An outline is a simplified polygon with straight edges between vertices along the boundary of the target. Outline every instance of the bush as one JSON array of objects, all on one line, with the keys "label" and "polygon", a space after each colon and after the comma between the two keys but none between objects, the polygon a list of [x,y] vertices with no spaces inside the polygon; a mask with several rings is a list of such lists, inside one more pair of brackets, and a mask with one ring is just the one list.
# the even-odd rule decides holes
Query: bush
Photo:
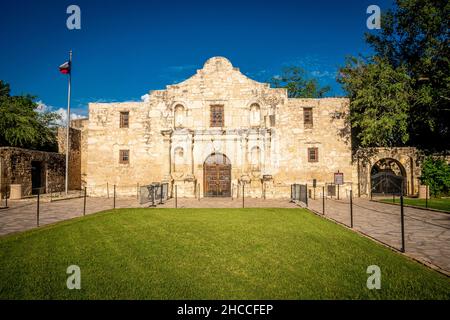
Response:
[{"label": "bush", "polygon": [[435,197],[439,197],[445,195],[450,195],[450,166],[444,159],[431,157],[427,157],[423,163],[422,168],[422,175],[420,179],[422,183],[427,184],[430,189],[430,194]]}]

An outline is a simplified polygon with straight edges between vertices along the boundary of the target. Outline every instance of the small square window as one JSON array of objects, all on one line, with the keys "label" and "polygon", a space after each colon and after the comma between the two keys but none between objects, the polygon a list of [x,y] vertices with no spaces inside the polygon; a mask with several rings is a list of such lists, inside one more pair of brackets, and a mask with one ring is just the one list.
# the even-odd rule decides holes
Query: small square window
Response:
[{"label": "small square window", "polygon": [[122,164],[129,164],[129,150],[120,150],[119,159],[119,163]]},{"label": "small square window", "polygon": [[224,106],[222,105],[213,105],[212,107],[211,105],[210,120],[210,127],[223,127],[224,125]]},{"label": "small square window", "polygon": [[308,148],[308,162],[318,162],[318,148]]},{"label": "small square window", "polygon": [[313,112],[312,108],[303,108],[304,120],[304,124],[305,128],[312,128],[313,126]]},{"label": "small square window", "polygon": [[128,128],[129,126],[129,112],[120,112],[120,128]]}]

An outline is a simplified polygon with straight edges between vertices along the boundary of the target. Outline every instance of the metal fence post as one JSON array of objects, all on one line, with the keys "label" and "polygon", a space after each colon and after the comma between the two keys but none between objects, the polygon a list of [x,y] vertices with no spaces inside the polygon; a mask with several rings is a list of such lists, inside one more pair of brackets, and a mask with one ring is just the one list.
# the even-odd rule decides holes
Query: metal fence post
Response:
[{"label": "metal fence post", "polygon": [[200,182],[198,185],[198,201],[200,201],[201,193],[200,186]]},{"label": "metal fence post", "polygon": [[323,211],[323,215],[325,215],[325,187],[323,187],[322,196]]},{"label": "metal fence post", "polygon": [[426,200],[425,198],[426,202],[425,205],[426,203],[426,208],[428,208],[428,192],[429,194],[428,183],[426,186]]},{"label": "metal fence post", "polygon": [[38,188],[37,195],[37,217],[36,215],[37,221],[37,227],[39,227],[40,211],[40,191]]},{"label": "metal fence post", "polygon": [[339,194],[340,186],[338,183],[337,188],[337,200],[341,200],[339,198]]},{"label": "metal fence post", "polygon": [[8,191],[6,188],[5,197],[5,207],[8,207]]},{"label": "metal fence post", "polygon": [[308,190],[308,186],[306,183],[305,188],[306,195],[305,200],[306,207],[308,207],[308,196],[309,198]]},{"label": "metal fence post", "polygon": [[161,183],[160,188],[160,204],[163,204],[163,186]]},{"label": "metal fence post", "polygon": [[87,194],[86,189],[88,188],[84,187],[84,201],[83,212],[83,216],[85,216],[86,210],[86,198]]},{"label": "metal fence post", "polygon": [[115,210],[116,206],[116,186],[114,183],[113,190],[114,190],[113,193],[113,207]]},{"label": "metal fence post", "polygon": [[401,252],[405,252],[405,243],[404,226],[404,211],[403,198],[403,194],[401,194],[400,199],[401,217]]},{"label": "metal fence post", "polygon": [[139,199],[139,183],[137,183],[137,190],[136,188],[137,199]]},{"label": "metal fence post", "polygon": [[352,190],[350,190],[350,225],[352,229],[353,227],[353,205],[352,200],[353,196],[352,194]]},{"label": "metal fence post", "polygon": [[392,193],[393,197],[392,201],[393,199],[393,203],[395,203],[395,193],[393,191],[393,195]]},{"label": "metal fence post", "polygon": [[242,185],[242,208],[245,208],[245,182],[243,182]]},{"label": "metal fence post", "polygon": [[177,208],[177,185],[175,185],[175,208]]},{"label": "metal fence post", "polygon": [[107,181],[107,197],[109,200],[109,184]]}]

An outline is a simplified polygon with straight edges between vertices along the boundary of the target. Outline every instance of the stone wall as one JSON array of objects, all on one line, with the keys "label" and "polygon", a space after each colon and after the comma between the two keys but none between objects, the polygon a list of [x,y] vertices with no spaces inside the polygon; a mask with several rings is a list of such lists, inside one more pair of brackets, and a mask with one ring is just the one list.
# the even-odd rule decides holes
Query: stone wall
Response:
[{"label": "stone wall", "polygon": [[9,147],[0,147],[0,191],[4,194],[11,184],[21,184],[23,196],[32,195],[32,190],[31,167],[32,161],[38,161],[42,163],[43,169],[43,180],[44,188],[43,192],[55,192],[64,190],[65,169],[65,160],[64,155],[56,153]]},{"label": "stone wall", "polygon": [[[82,172],[83,164],[83,160],[86,161],[87,154],[83,148],[86,148],[86,137],[81,129],[70,127],[69,164],[69,190],[80,190],[84,186],[82,178],[83,178]],[[67,131],[63,126],[58,129],[58,148],[59,152],[65,156]]]},{"label": "stone wall", "polygon": [[[342,171],[347,182],[355,182],[356,171],[352,163],[351,150],[344,121],[342,115],[348,111],[348,100],[339,98],[321,99],[288,99],[286,90],[270,88],[269,84],[260,83],[246,77],[225,58],[215,57],[210,59],[190,78],[178,84],[169,86],[164,90],[151,91],[146,102],[89,103],[89,122],[87,126],[87,186],[92,194],[106,194],[106,184],[120,186],[125,189],[129,186],[130,192],[134,195],[137,183],[144,185],[153,182],[169,182],[173,193],[173,185],[178,186],[178,196],[192,197],[204,191],[204,161],[213,153],[223,153],[231,163],[231,184],[236,186],[243,181],[247,182],[246,195],[257,197],[290,197],[290,183],[312,183],[312,179],[317,179],[318,185],[333,181],[333,172]],[[224,125],[220,127],[210,127],[210,107],[217,105],[224,106]],[[313,127],[304,127],[303,107],[313,108]],[[308,162],[307,153],[309,147],[319,148],[319,158],[317,162]],[[129,112],[129,128],[120,128],[120,113],[124,111]],[[120,150],[130,150],[130,164],[122,164],[119,160]],[[233,191],[237,196],[239,188],[235,187]]]}]

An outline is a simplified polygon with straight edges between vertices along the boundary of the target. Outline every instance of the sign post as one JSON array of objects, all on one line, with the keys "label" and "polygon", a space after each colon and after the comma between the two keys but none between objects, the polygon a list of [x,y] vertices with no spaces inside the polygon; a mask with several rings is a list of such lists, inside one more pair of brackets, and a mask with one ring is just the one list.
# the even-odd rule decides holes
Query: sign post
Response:
[{"label": "sign post", "polygon": [[339,186],[344,184],[344,174],[339,172],[339,169],[337,173],[334,173],[334,184],[337,185],[338,189],[337,190],[337,200],[339,200]]}]

